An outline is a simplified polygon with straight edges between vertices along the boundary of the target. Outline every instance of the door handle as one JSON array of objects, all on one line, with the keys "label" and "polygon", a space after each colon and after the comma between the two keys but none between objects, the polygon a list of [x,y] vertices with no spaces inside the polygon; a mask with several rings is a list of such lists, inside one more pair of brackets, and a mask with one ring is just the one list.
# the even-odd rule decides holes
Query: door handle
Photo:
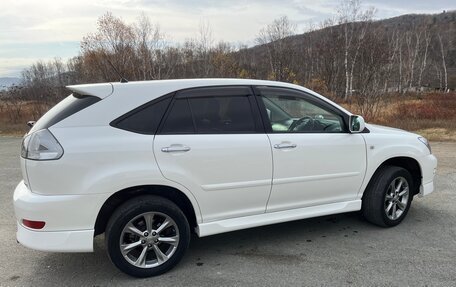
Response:
[{"label": "door handle", "polygon": [[276,149],[283,149],[292,148],[296,148],[297,146],[296,144],[288,143],[284,143],[280,144],[275,144],[274,147]]},{"label": "door handle", "polygon": [[187,146],[176,146],[172,145],[168,147],[164,147],[160,149],[162,150],[160,151],[168,153],[173,152],[187,152],[191,150],[191,148]]}]

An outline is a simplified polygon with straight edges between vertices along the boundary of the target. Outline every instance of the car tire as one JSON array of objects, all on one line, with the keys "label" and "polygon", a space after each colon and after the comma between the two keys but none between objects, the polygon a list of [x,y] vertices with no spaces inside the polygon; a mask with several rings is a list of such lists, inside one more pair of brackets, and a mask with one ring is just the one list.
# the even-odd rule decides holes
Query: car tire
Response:
[{"label": "car tire", "polygon": [[369,183],[364,194],[362,202],[362,216],[368,221],[382,227],[390,227],[398,225],[406,216],[410,207],[413,197],[412,191],[415,190],[413,185],[414,183],[411,174],[404,168],[393,166],[384,166],[377,171]]},{"label": "car tire", "polygon": [[139,196],[129,200],[116,209],[107,224],[105,236],[107,251],[110,259],[117,268],[129,275],[136,277],[148,277],[162,274],[170,270],[180,261],[188,247],[190,240],[190,228],[186,217],[176,204],[169,200],[158,196],[146,195],[148,196]]}]

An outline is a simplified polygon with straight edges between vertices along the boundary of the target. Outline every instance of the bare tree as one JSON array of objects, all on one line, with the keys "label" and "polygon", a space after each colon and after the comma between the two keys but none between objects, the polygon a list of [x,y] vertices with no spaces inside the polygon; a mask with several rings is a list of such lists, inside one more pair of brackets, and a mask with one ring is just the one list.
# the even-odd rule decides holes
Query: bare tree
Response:
[{"label": "bare tree", "polygon": [[13,123],[18,123],[22,113],[25,103],[23,96],[22,89],[22,87],[18,86],[13,86],[8,89],[8,91],[7,95],[3,98],[7,113],[9,121]]},{"label": "bare tree", "polygon": [[295,51],[290,37],[295,34],[296,26],[295,24],[291,23],[288,17],[284,16],[275,20],[270,24],[261,30],[256,40],[258,44],[265,46],[268,55],[270,70],[270,78],[281,81],[291,81],[290,74],[294,73],[291,70],[291,65]]},{"label": "bare tree", "polygon": [[[102,74],[105,81],[115,80],[119,78],[117,71],[124,77],[134,77],[134,72],[135,68],[131,57],[134,53],[135,33],[134,28],[126,24],[121,19],[114,16],[108,12],[98,19],[98,29],[97,33],[86,36],[81,43],[81,50],[87,61],[92,61],[95,63],[92,67],[98,69],[98,74]],[[96,74],[97,72],[91,71]]]},{"label": "bare tree", "polygon": [[239,70],[239,66],[235,59],[233,55],[235,51],[233,47],[229,43],[223,42],[219,42],[212,52],[211,65],[214,69],[213,76],[218,77],[230,77],[234,78],[239,76],[240,71]]},{"label": "bare tree", "polygon": [[212,55],[211,54],[211,50],[213,46],[214,40],[212,30],[209,22],[201,21],[199,25],[198,36],[196,40],[196,44],[198,60],[201,63],[202,69],[201,69],[203,77],[209,77],[210,75],[211,68],[210,64]]},{"label": "bare tree", "polygon": [[419,71],[419,76],[417,84],[418,89],[420,89],[422,87],[422,83],[423,73],[425,70],[427,65],[428,51],[431,40],[431,34],[429,30],[426,26],[423,27],[424,39],[424,50],[422,58],[422,60]]},{"label": "bare tree", "polygon": [[403,84],[403,64],[402,57],[403,59],[402,44],[401,39],[399,34],[397,34],[397,38],[399,49],[399,71],[398,88],[398,92],[401,93],[403,92],[403,88],[402,90]]},{"label": "bare tree", "polygon": [[445,58],[445,54],[444,45],[442,41],[442,38],[439,32],[437,35],[439,42],[441,55],[443,71],[443,75],[444,87],[443,91],[446,92],[448,92],[448,80],[447,67]]},{"label": "bare tree", "polygon": [[141,69],[136,70],[142,70],[140,73],[140,78],[144,80],[167,78],[170,72],[170,66],[166,63],[163,51],[166,47],[165,35],[161,32],[159,24],[152,24],[149,18],[144,13],[139,17],[138,22],[135,26],[135,40],[137,41],[134,48],[137,53],[137,59],[134,59],[141,63],[140,65]]},{"label": "bare tree", "polygon": [[362,10],[360,0],[343,0],[340,5],[338,10],[339,24],[343,27],[344,45],[344,57],[345,79],[345,89],[344,98],[346,99],[352,95],[353,87],[353,74],[360,48],[363,42],[367,30],[375,12],[375,9]]},{"label": "bare tree", "polygon": [[411,90],[413,85],[415,65],[419,51],[420,45],[421,32],[419,29],[418,31],[406,33],[405,39],[406,41],[408,56],[408,75],[409,73],[408,80],[408,89]]},{"label": "bare tree", "polygon": [[398,32],[396,29],[391,32],[391,37],[386,36],[387,40],[388,46],[385,52],[387,53],[388,57],[388,62],[387,62],[385,70],[386,70],[384,80],[384,86],[383,90],[385,93],[388,91],[388,87],[391,76],[391,74],[393,70],[394,63],[395,63],[398,52],[399,46],[399,37],[397,36]]}]

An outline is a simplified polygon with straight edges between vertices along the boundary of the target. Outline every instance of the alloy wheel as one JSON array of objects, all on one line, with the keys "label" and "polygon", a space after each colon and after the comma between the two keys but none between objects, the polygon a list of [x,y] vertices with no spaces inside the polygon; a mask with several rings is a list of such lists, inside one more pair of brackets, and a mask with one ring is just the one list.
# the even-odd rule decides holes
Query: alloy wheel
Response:
[{"label": "alloy wheel", "polygon": [[390,184],[386,192],[384,203],[384,207],[385,213],[388,218],[392,220],[396,220],[401,217],[401,216],[407,208],[409,196],[409,185],[407,181],[404,177],[396,177]]},{"label": "alloy wheel", "polygon": [[120,250],[126,261],[135,266],[141,268],[153,268],[161,265],[170,259],[176,251],[179,243],[179,230],[174,220],[167,215],[159,212],[148,212],[139,215],[128,222],[123,229],[120,238]]}]

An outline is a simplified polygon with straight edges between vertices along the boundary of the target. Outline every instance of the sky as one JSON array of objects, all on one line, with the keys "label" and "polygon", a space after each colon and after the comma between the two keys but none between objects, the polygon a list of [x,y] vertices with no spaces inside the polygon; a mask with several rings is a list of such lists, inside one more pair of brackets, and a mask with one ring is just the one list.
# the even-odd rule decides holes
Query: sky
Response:
[{"label": "sky", "polygon": [[[223,40],[235,44],[242,43],[251,46],[260,29],[281,16],[286,16],[297,25],[297,33],[304,33],[311,23],[317,25],[324,20],[335,16],[340,0],[186,0],[15,0],[0,0],[0,77],[17,77],[24,68],[39,60],[46,61],[58,57],[64,60],[77,55],[79,51],[79,43],[85,35],[95,32],[97,19],[107,11],[129,23],[135,22],[141,13],[145,13],[153,23],[158,23],[169,41],[176,43],[182,42],[186,39],[196,37],[201,22],[209,24],[215,41]],[[376,7],[375,19],[387,18],[410,13],[439,13],[444,10],[456,10],[456,2],[452,0],[363,0],[362,4],[365,8]]]}]

